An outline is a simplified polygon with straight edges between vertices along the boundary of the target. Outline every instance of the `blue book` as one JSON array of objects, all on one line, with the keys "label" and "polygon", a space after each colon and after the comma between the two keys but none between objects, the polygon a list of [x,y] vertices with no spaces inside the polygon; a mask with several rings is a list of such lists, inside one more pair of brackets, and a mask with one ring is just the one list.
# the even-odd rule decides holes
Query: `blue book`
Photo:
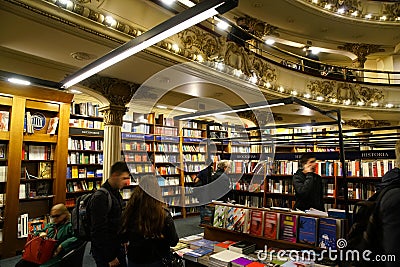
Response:
[{"label": "blue book", "polygon": [[319,221],[319,233],[318,237],[319,247],[326,249],[330,248],[334,250],[336,250],[336,245],[338,229],[337,224],[337,219],[329,218],[320,218]]},{"label": "blue book", "polygon": [[201,239],[190,243],[190,248],[193,249],[204,248],[208,248],[213,250],[214,249],[214,245],[220,242],[214,241],[213,241],[205,239]]},{"label": "blue book", "polygon": [[309,244],[315,246],[317,241],[317,226],[318,218],[310,217],[300,216],[299,221],[299,226],[298,242],[301,243]]},{"label": "blue book", "polygon": [[191,261],[197,262],[199,260],[197,259],[213,252],[213,249],[205,248],[198,248],[200,249],[196,249],[190,252],[185,253],[182,257]]}]

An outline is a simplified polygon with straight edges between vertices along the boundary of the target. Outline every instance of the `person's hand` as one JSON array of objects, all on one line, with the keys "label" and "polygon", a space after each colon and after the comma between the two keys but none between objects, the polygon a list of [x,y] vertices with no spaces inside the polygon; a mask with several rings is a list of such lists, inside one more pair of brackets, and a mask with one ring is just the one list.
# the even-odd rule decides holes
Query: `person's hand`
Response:
[{"label": "person's hand", "polygon": [[53,257],[57,256],[61,251],[62,250],[62,246],[60,244],[56,249],[53,254]]},{"label": "person's hand", "polygon": [[307,173],[313,172],[313,168],[311,164],[306,164],[304,167],[304,172]]},{"label": "person's hand", "polygon": [[117,257],[115,259],[108,263],[109,265],[109,267],[117,267],[119,265],[119,261]]}]

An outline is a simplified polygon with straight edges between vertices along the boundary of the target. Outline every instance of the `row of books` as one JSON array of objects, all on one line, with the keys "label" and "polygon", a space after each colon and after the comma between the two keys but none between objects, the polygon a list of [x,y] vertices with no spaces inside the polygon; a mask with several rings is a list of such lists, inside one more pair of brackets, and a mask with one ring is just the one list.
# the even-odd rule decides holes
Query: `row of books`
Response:
[{"label": "row of books", "polygon": [[103,170],[101,169],[87,168],[75,166],[68,166],[67,169],[66,177],[67,179],[82,178],[102,178],[103,176]]},{"label": "row of books", "polygon": [[154,134],[159,135],[178,136],[178,129],[176,128],[164,127],[160,126],[156,126],[154,129]]},{"label": "row of books", "polygon": [[144,134],[150,134],[150,125],[146,124],[137,124],[129,122],[124,121],[122,125],[121,131],[124,132],[128,132]]},{"label": "row of books", "polygon": [[153,165],[149,163],[145,164],[130,164],[128,161],[127,163],[128,167],[131,173],[133,174],[150,173],[154,172],[154,167]]},{"label": "row of books", "polygon": [[43,196],[49,196],[51,193],[51,183],[48,181],[42,181],[44,182],[28,183],[21,183],[19,189],[19,199],[23,199],[32,198]]},{"label": "row of books", "polygon": [[98,104],[94,104],[91,102],[86,102],[80,103],[72,102],[71,105],[70,110],[71,114],[76,115],[80,115],[94,117],[100,117],[99,106]]},{"label": "row of books", "polygon": [[101,181],[69,181],[67,180],[66,190],[67,194],[69,192],[78,192],[90,190],[97,189],[101,187]]},{"label": "row of books", "polygon": [[4,207],[6,202],[6,193],[0,193],[0,207]]},{"label": "row of books", "polygon": [[[375,160],[361,161],[358,160],[354,161],[346,161],[347,171],[347,176],[366,177],[381,177],[387,172],[394,168],[395,164],[395,160]],[[325,161],[323,162],[317,162],[316,167],[315,173],[316,173],[322,176],[343,176],[342,165],[340,161]],[[272,173],[276,175],[292,175],[301,167],[297,161],[289,161],[285,160],[283,161],[275,161],[272,169]]]},{"label": "row of books", "polygon": [[78,119],[73,118],[69,119],[69,127],[82,128],[87,129],[91,129],[104,130],[104,122],[102,121],[96,121],[84,119]]},{"label": "row of books", "polygon": [[161,167],[157,167],[157,170],[158,174],[163,175],[172,175],[179,174],[178,168],[174,166],[159,166]]},{"label": "row of books", "polygon": [[89,154],[86,152],[70,152],[68,156],[67,163],[70,164],[103,164],[103,154],[101,153],[89,153]]},{"label": "row of books", "polygon": [[199,130],[187,129],[183,129],[183,136],[186,137],[196,137],[201,138],[203,133],[203,131]]},{"label": "row of books", "polygon": [[103,141],[101,140],[92,140],[76,139],[72,139],[70,136],[68,139],[68,150],[79,150],[98,151],[102,151],[103,149]]},{"label": "row of books", "polygon": [[0,131],[9,131],[9,111],[0,111]]},{"label": "row of books", "polygon": [[206,146],[204,145],[189,145],[186,144],[182,145],[182,151],[185,152],[196,152],[205,153],[206,151]]},{"label": "row of books", "polygon": [[159,152],[179,152],[179,148],[178,144],[166,143],[154,143],[154,149],[152,150]]},{"label": "row of books", "polygon": [[0,166],[0,183],[3,182],[7,182],[7,177],[8,167],[6,166]]},{"label": "row of books", "polygon": [[336,249],[336,240],[345,235],[346,220],[342,219],[325,217],[311,217],[306,214],[293,213],[282,213],[270,210],[254,209],[250,209],[237,206],[230,206],[216,205],[214,215],[213,226],[230,230],[246,233],[257,236],[262,236],[269,239],[282,240],[294,243],[303,243],[324,248],[329,248]]},{"label": "row of books", "polygon": [[182,127],[185,128],[201,129],[201,124],[196,123],[198,122],[192,121],[185,121],[182,123]]},{"label": "row of books", "polygon": [[168,178],[161,177],[157,177],[158,181],[158,183],[161,187],[164,186],[179,185],[179,178],[170,177]]},{"label": "row of books", "polygon": [[194,163],[190,163],[184,162],[184,171],[187,172],[198,172],[207,167],[207,165],[203,164]]},{"label": "row of books", "polygon": [[33,145],[23,144],[22,149],[22,160],[53,160],[54,150],[54,145]]},{"label": "row of books", "polygon": [[197,153],[199,154],[184,154],[183,156],[183,160],[185,161],[200,162],[204,162],[206,159],[205,154]]},{"label": "row of books", "polygon": [[122,140],[122,150],[126,150],[141,151],[147,151],[146,143],[143,141],[134,141]]},{"label": "row of books", "polygon": [[150,160],[147,154],[147,153],[136,154],[130,153],[123,153],[123,156],[126,162],[146,162],[150,163]]},{"label": "row of books", "polygon": [[157,163],[178,163],[179,161],[179,155],[175,154],[170,155],[168,154],[156,154],[152,156],[154,158],[154,162]]}]

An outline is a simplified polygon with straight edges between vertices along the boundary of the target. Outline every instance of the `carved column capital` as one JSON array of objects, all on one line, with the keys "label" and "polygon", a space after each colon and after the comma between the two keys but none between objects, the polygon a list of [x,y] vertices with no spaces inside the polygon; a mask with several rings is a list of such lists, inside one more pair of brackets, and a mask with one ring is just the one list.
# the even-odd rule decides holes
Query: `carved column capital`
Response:
[{"label": "carved column capital", "polygon": [[130,102],[132,97],[136,91],[141,85],[114,78],[105,77],[98,75],[94,75],[81,82],[81,84],[89,88],[94,90],[102,95],[110,101],[110,105],[124,106]]},{"label": "carved column capital", "polygon": [[104,117],[104,123],[105,125],[109,125],[122,126],[123,121],[123,117],[125,114],[128,108],[124,106],[114,105],[108,105],[110,106],[103,107],[98,110],[102,113],[103,113]]},{"label": "carved column capital", "polygon": [[384,49],[381,48],[381,45],[367,44],[350,43],[346,43],[345,45],[337,47],[340,49],[354,53],[357,57],[357,58],[353,63],[356,67],[363,68],[365,63],[367,59],[366,57],[371,54],[373,53],[380,52],[384,52]]},{"label": "carved column capital", "polygon": [[239,26],[248,31],[256,36],[261,38],[265,36],[266,35],[271,35],[278,36],[280,35],[276,32],[278,29],[278,27],[272,25],[253,17],[247,15],[239,17],[235,17],[236,23]]}]

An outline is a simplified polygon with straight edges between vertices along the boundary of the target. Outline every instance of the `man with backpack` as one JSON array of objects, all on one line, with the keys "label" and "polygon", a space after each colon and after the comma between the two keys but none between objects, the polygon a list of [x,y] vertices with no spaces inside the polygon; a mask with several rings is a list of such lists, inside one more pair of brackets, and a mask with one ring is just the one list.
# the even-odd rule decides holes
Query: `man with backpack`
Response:
[{"label": "man with backpack", "polygon": [[[125,267],[126,265],[125,247],[120,237],[119,233],[121,225],[121,217],[123,206],[123,200],[119,190],[122,189],[125,184],[124,180],[130,178],[129,170],[125,162],[116,162],[111,166],[110,176],[102,186],[106,190],[99,190],[94,193],[89,204],[91,228],[91,249],[92,255],[96,263],[97,267],[113,267],[120,266]],[[109,208],[109,196],[111,196],[112,203]]]}]

